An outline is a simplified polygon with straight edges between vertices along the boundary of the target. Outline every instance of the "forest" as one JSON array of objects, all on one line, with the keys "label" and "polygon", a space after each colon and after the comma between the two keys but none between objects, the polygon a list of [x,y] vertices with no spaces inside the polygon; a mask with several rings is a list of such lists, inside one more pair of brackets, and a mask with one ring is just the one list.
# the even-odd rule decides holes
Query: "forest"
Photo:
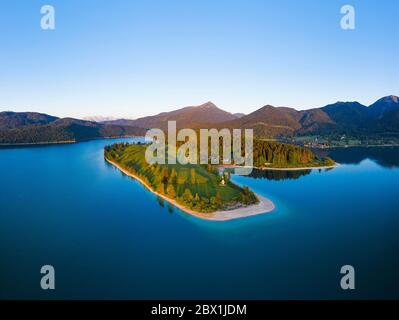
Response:
[{"label": "forest", "polygon": [[259,168],[266,167],[282,168],[299,167],[333,166],[335,163],[331,158],[318,156],[309,149],[300,146],[272,141],[257,139],[254,140],[253,150],[254,166]]},{"label": "forest", "polygon": [[138,144],[119,143],[104,147],[104,153],[105,158],[119,165],[125,170],[142,179],[152,190],[173,200],[192,210],[199,212],[213,212],[219,210],[227,210],[258,203],[258,200],[253,192],[247,187],[241,187],[234,184],[230,179],[230,173],[219,173],[218,167],[208,164],[209,165],[189,164],[185,165],[177,164],[148,164],[145,159],[145,151],[146,145]]}]

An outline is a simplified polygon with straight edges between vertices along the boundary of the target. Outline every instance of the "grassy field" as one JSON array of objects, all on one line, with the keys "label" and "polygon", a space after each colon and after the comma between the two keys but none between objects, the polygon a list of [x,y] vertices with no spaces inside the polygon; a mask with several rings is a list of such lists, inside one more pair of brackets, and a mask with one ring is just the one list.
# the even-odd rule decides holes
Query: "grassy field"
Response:
[{"label": "grassy field", "polygon": [[145,159],[145,150],[146,146],[142,145],[121,143],[106,147],[104,153],[106,158],[116,163],[129,172],[139,177],[155,191],[168,197],[174,200],[188,208],[200,212],[212,212],[218,210],[228,209],[233,207],[253,204],[259,202],[254,194],[246,187],[241,188],[231,182],[228,175],[223,175],[224,185],[222,182],[222,177],[215,166],[207,165],[155,164],[149,165]]}]

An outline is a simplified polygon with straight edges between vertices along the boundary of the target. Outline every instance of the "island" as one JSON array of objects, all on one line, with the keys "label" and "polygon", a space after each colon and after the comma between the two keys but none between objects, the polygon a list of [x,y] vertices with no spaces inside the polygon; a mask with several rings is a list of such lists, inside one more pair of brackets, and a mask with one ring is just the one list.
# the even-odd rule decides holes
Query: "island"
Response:
[{"label": "island", "polygon": [[[217,221],[223,221],[237,219],[270,212],[275,209],[274,203],[265,197],[255,193],[246,186],[239,186],[231,181],[231,174],[229,170],[222,170],[218,165],[204,164],[149,164],[145,159],[146,144],[138,143],[128,143],[124,142],[106,146],[104,150],[104,159],[125,174],[140,182],[150,191],[161,199],[175,206],[184,212],[202,219]],[[329,164],[331,159],[319,159],[309,150],[301,147],[267,142],[260,143],[256,142],[254,152],[256,156],[254,161],[258,166],[264,161],[271,161],[280,167],[284,164],[295,166],[306,166],[325,165],[327,160]]]}]

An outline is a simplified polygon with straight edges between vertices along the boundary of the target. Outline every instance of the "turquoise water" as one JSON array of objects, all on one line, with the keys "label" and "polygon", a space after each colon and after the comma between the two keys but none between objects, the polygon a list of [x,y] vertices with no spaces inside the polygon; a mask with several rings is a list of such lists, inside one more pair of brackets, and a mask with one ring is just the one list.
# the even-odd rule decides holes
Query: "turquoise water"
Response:
[{"label": "turquoise water", "polygon": [[[279,299],[292,298],[399,298],[399,188],[399,148],[340,149],[330,153],[343,165],[330,171],[282,172],[278,173],[258,172],[251,177],[233,177],[236,182],[248,185],[257,192],[272,199],[278,208],[272,213],[224,223],[198,220],[166,205],[162,207],[155,197],[136,182],[106,163],[103,158],[103,146],[115,141],[98,140],[78,144],[22,148],[0,149],[0,298],[169,298]],[[356,290],[347,292],[340,289],[340,267],[346,264],[354,265],[356,272]],[[40,290],[40,267],[46,264],[54,265],[56,274],[56,290]]]}]

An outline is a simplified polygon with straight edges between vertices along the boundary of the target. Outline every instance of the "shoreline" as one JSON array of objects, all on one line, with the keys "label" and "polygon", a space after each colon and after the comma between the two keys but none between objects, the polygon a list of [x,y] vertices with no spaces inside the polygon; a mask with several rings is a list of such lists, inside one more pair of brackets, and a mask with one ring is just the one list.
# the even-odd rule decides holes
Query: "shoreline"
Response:
[{"label": "shoreline", "polygon": [[326,146],[322,147],[310,146],[306,146],[298,145],[304,147],[304,148],[322,150],[326,150],[340,148],[357,148],[355,147],[362,148],[367,148],[372,147],[370,148],[387,147],[399,147],[399,144],[379,144],[375,145],[342,145]]},{"label": "shoreline", "polygon": [[[290,167],[286,168],[266,167],[252,167],[252,169],[261,170],[267,170],[286,171],[299,171],[304,170],[323,169],[330,169],[339,167],[341,165],[338,163],[333,164],[335,165],[327,166],[322,166],[302,167]],[[245,168],[245,166],[229,165],[222,165],[219,167],[224,168]]]},{"label": "shoreline", "polygon": [[191,215],[204,220],[215,221],[225,221],[237,219],[267,213],[273,211],[275,207],[274,203],[270,200],[258,194],[254,193],[258,199],[260,203],[245,207],[241,207],[236,209],[223,211],[217,211],[209,213],[203,213],[191,210],[187,208],[180,204],[176,201],[156,192],[146,183],[139,177],[129,172],[116,163],[104,157],[105,160],[126,175],[136,180],[141,183],[144,187],[155,195],[163,199],[169,203],[173,205],[184,212]]},{"label": "shoreline", "polygon": [[94,138],[79,140],[71,140],[57,141],[41,142],[21,143],[0,143],[0,147],[14,147],[33,146],[39,146],[65,144],[71,144],[85,142],[97,140],[108,139],[113,139],[134,138],[139,138],[143,136],[136,136],[130,135],[128,136],[124,136],[106,137],[102,137]]},{"label": "shoreline", "polygon": [[291,171],[307,170],[320,169],[330,169],[335,168],[340,166],[339,162],[335,164],[330,166],[321,166],[303,167],[284,168],[278,168],[258,167],[254,167],[254,169],[263,170],[272,170]]},{"label": "shoreline", "polygon": [[23,143],[0,143],[0,147],[11,147],[16,146],[14,147],[23,146],[32,146],[49,145],[66,144],[70,144],[77,143],[77,141],[75,140],[66,140],[64,141],[45,142],[41,142]]},{"label": "shoreline", "polygon": [[321,148],[322,147],[313,147],[310,149],[326,149],[343,148],[352,148],[356,147],[365,148],[372,147],[370,148],[381,147],[399,147],[399,144],[382,144],[378,145],[355,145],[337,146],[333,146]]}]

